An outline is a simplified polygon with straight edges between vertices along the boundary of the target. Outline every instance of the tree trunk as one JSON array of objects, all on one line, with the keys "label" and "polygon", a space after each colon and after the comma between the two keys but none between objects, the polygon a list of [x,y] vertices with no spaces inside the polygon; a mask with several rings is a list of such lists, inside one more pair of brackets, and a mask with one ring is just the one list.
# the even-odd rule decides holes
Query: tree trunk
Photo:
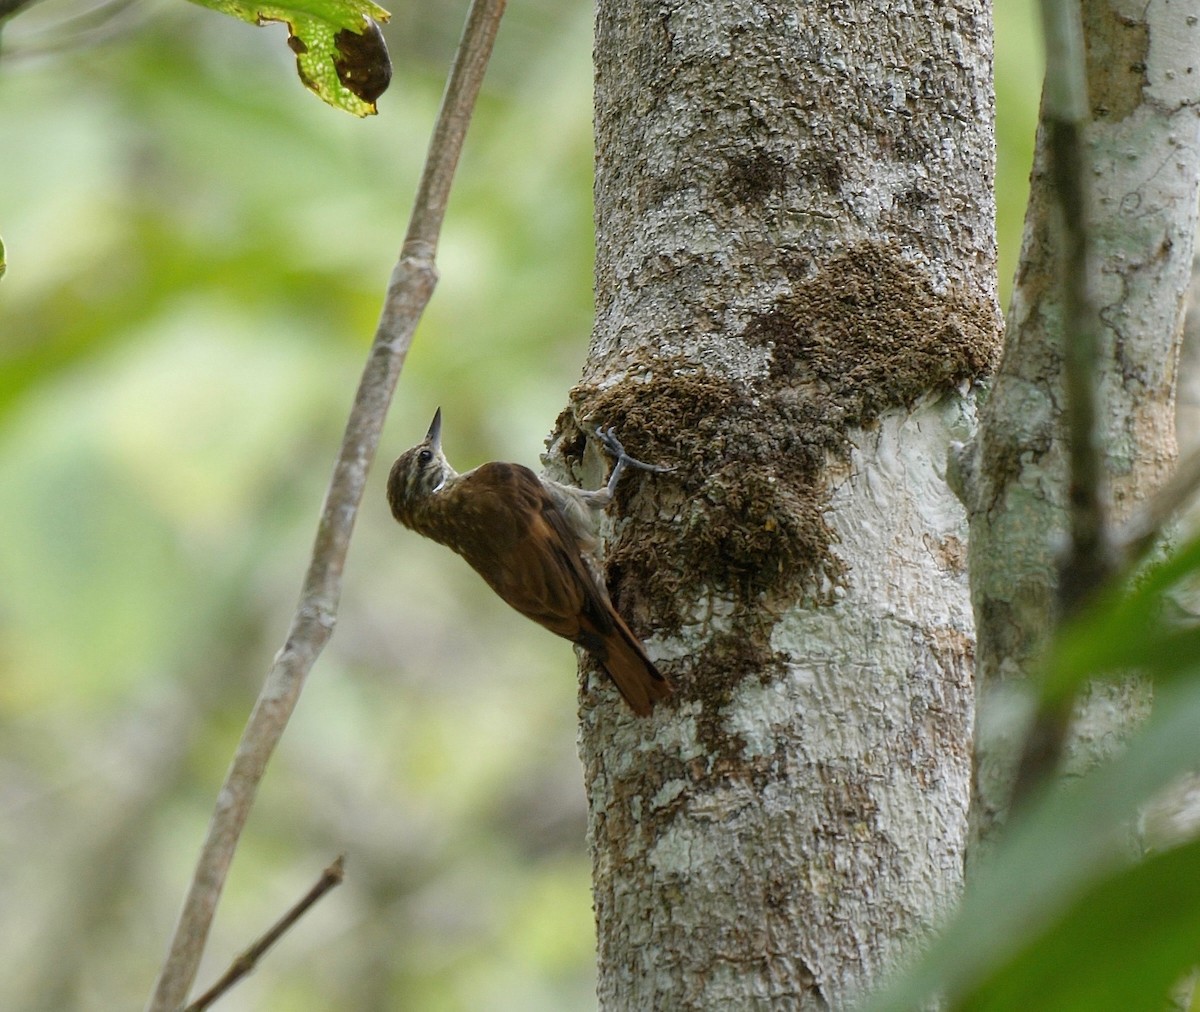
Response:
[{"label": "tree trunk", "polygon": [[[1119,523],[1166,478],[1175,461],[1174,383],[1196,217],[1200,141],[1194,104],[1200,96],[1200,73],[1191,72],[1200,38],[1186,5],[1109,2],[1083,4],[1090,116],[1085,135],[1095,186],[1089,221],[1094,243],[1092,290],[1101,322],[1099,377],[1102,410],[1100,442],[1108,452],[1110,516]],[[979,443],[964,455],[964,487],[970,515],[971,572],[978,632],[979,719],[976,732],[977,771],[972,811],[972,837],[986,845],[1004,821],[1025,723],[1011,688],[1028,677],[1054,621],[1058,553],[1066,528],[1067,474],[1060,424],[1062,393],[1060,327],[1063,312],[1045,135],[1039,130],[1022,252],[1009,317],[1004,357],[983,415]],[[1136,683],[1094,689],[1076,708],[1075,731],[1068,745],[1068,766],[1080,772],[1111,752],[1144,711],[1149,697]]]},{"label": "tree trunk", "polygon": [[678,689],[649,719],[634,718],[593,668],[584,683],[580,747],[589,797],[601,1008],[843,1008],[954,901],[961,879],[970,773],[972,623],[965,574],[965,516],[943,481],[947,444],[972,432],[974,382],[988,371],[997,349],[992,171],[991,25],[989,4],[849,2],[833,5],[600,0],[596,36],[596,323],[588,360],[547,460],[552,470],[598,483],[601,463],[583,439],[597,424],[614,425],[633,456],[676,467],[671,475],[630,477],[613,508],[605,561],[613,599]]}]

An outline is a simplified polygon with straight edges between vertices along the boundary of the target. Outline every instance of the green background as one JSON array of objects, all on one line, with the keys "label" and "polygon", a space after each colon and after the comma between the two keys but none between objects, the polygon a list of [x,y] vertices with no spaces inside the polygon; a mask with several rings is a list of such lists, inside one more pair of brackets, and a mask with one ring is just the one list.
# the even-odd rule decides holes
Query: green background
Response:
[{"label": "green background", "polygon": [[[465,4],[408,4],[387,27],[396,74],[375,118],[359,121],[323,105],[299,86],[282,25],[258,29],[186,4],[157,0],[88,19],[67,0],[49,0],[5,25],[0,60],[0,226],[9,259],[0,298],[0,1009],[140,1008],[160,962],[221,779],[260,681],[287,629],[336,445],[407,216],[415,181]],[[438,258],[442,278],[403,375],[351,551],[337,632],[314,672],[258,799],[220,909],[200,982],[204,985],[345,851],[349,878],[290,934],[221,1009],[584,1009],[594,1006],[592,921],[571,649],[500,604],[460,559],[394,526],[382,495],[388,462],[423,434],[435,407],[443,406],[445,450],[460,470],[497,456],[533,465],[584,359],[591,311],[591,4],[513,0],[463,161]],[[1007,292],[1019,238],[1041,70],[1031,2],[1000,4],[996,61],[1002,289]]]}]

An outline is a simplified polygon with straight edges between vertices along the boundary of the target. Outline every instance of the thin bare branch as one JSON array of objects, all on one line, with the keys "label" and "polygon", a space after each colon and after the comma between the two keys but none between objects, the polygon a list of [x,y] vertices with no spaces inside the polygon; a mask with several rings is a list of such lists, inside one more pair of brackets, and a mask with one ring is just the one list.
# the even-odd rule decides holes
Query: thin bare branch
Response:
[{"label": "thin bare branch", "polygon": [[[1061,251],[1060,281],[1064,292],[1062,330],[1065,431],[1069,463],[1068,543],[1058,580],[1058,622],[1076,615],[1096,591],[1111,578],[1115,569],[1105,506],[1104,464],[1097,431],[1096,382],[1098,356],[1097,316],[1089,290],[1090,269],[1087,196],[1088,157],[1081,135],[1089,115],[1083,37],[1078,4],[1070,0],[1042,0],[1042,18],[1046,44],[1046,75],[1043,102],[1043,116],[1054,196],[1059,206],[1058,229]],[[1013,800],[1016,805],[1057,769],[1069,724],[1071,702],[1040,711],[1025,742],[1014,785]]]},{"label": "thin bare branch", "polygon": [[185,1012],[203,1012],[240,980],[255,969],[260,958],[320,899],[344,880],[344,855],[339,855],[324,871],[321,876],[308,893],[289,909],[270,929],[234,960],[224,974],[203,994],[187,1006]]},{"label": "thin bare branch", "polygon": [[[99,0],[94,6],[49,25],[42,26],[29,33],[22,33],[19,43],[4,45],[3,61],[11,64],[14,60],[29,59],[97,44],[129,31],[131,22],[150,15],[137,0]],[[38,0],[0,0],[0,30],[6,17],[13,16],[23,7],[32,5]]]},{"label": "thin bare branch", "polygon": [[1129,521],[1120,533],[1117,541],[1123,567],[1130,570],[1145,557],[1163,536],[1165,529],[1180,512],[1187,507],[1200,488],[1200,447],[1187,455],[1179,464],[1172,476],[1142,507]]},{"label": "thin bare branch", "polygon": [[147,1008],[153,1012],[173,1012],[182,1007],[194,980],[230,864],[269,759],[281,737],[309,672],[332,633],[350,538],[387,411],[418,321],[436,285],[435,253],[454,171],[505,5],[505,0],[473,0],[446,88],[401,254],[390,280],[381,316],[349,417],[319,521],[314,547],[302,593],[284,644],[276,656],[246,726],[222,788],[166,958]]},{"label": "thin bare branch", "polygon": [[38,0],[0,0],[0,23],[18,13],[23,9],[34,4]]}]

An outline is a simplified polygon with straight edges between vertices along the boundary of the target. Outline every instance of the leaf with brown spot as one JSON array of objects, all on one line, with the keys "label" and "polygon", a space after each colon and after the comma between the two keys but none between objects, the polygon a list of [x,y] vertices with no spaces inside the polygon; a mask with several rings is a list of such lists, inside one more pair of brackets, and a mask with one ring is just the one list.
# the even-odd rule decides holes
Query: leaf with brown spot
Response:
[{"label": "leaf with brown spot", "polygon": [[389,86],[392,71],[390,60],[381,28],[376,22],[368,18],[367,28],[360,34],[344,29],[335,36],[335,46],[339,56],[333,61],[339,79],[345,87],[374,108],[374,102]]},{"label": "leaf with brown spot", "polygon": [[287,44],[296,57],[297,71],[302,83],[325,102],[360,117],[375,114],[375,102],[391,81],[391,63],[379,22],[387,22],[390,13],[369,0],[289,0],[285,3],[259,3],[254,0],[193,0],[200,4],[255,24],[281,22],[288,26],[289,36]]}]

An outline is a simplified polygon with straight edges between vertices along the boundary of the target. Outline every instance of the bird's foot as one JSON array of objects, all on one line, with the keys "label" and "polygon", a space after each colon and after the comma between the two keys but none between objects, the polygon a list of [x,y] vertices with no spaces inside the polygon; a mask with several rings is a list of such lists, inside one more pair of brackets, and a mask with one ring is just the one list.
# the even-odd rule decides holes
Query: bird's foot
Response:
[{"label": "bird's foot", "polygon": [[596,436],[607,451],[616,458],[618,467],[629,466],[654,473],[668,473],[675,469],[671,467],[651,464],[635,459],[629,455],[615,433],[615,427],[610,427],[606,430],[602,427],[598,427],[595,431]]}]

